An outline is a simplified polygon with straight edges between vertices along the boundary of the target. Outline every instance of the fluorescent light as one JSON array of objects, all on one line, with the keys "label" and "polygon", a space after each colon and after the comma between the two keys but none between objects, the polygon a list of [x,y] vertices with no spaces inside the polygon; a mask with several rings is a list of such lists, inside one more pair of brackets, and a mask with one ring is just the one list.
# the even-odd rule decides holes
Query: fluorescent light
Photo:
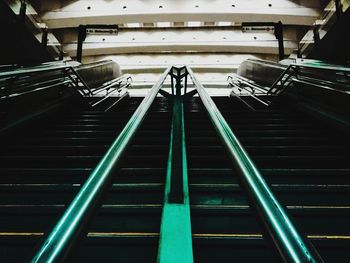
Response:
[{"label": "fluorescent light", "polygon": [[190,21],[186,24],[190,27],[197,27],[201,26],[201,22],[199,21]]},{"label": "fluorescent light", "polygon": [[217,25],[220,26],[232,26],[233,23],[232,22],[228,22],[224,21],[226,22],[218,22]]},{"label": "fluorescent light", "polygon": [[140,27],[140,23],[127,23],[126,26],[130,28],[139,28]]},{"label": "fluorescent light", "polygon": [[171,23],[169,22],[157,22],[157,26],[160,27],[171,27]]}]

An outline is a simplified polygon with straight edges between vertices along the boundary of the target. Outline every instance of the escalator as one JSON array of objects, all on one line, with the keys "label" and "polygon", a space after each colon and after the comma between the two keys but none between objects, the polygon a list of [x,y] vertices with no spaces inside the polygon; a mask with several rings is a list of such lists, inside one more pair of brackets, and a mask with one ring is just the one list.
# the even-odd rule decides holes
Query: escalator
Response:
[{"label": "escalator", "polygon": [[[195,97],[187,103],[186,122],[186,130],[189,170],[189,182],[190,192],[194,258],[195,262],[230,262],[235,261],[256,262],[263,258],[268,262],[278,262],[277,257],[262,236],[263,229],[249,203],[247,196],[241,186],[239,177],[233,169],[232,164],[199,98]],[[232,105],[232,109],[236,108],[229,98],[213,98],[217,105],[223,103]]]},{"label": "escalator", "polygon": [[[210,97],[188,67],[167,69],[145,98],[130,97],[106,111],[103,106],[87,109],[77,105],[68,109],[63,107],[43,119],[33,121],[24,132],[18,129],[1,136],[0,190],[0,257],[3,262],[40,262],[69,260],[75,262],[177,262],[185,254],[184,262],[256,262],[262,260],[268,262],[338,262],[345,258],[350,244],[348,221],[350,214],[348,174],[350,170],[348,151],[350,144],[347,134],[302,111],[295,104],[276,104],[273,108],[264,106],[251,97]],[[168,93],[160,88],[169,74],[177,92]],[[182,169],[172,170],[176,163]],[[166,242],[176,245],[170,248],[166,246]],[[187,75],[193,80],[187,84]]]},{"label": "escalator", "polygon": [[140,101],[135,99],[114,112],[108,114],[95,110],[71,112],[61,111],[34,128],[27,130],[23,133],[2,138],[1,157],[1,213],[0,217],[1,223],[1,255],[2,261],[15,262],[23,262],[29,259],[30,254],[42,238],[44,233],[47,233],[73,198],[81,186],[103,155],[115,137],[125,124]]},{"label": "escalator", "polygon": [[[35,250],[77,192],[115,137],[120,131],[140,102],[142,98],[133,98],[108,114],[97,110],[58,113],[41,127],[37,127],[19,139],[15,137],[6,139],[6,147],[1,148],[1,185],[2,189],[0,245],[2,253],[0,257],[5,261],[22,262],[29,260]],[[116,254],[119,262],[155,262],[157,258],[158,243],[163,199],[165,174],[169,144],[169,136],[171,121],[171,104],[164,98],[158,98],[153,104],[148,115],[134,139],[118,171],[113,177],[113,184],[103,198],[101,207],[89,224],[87,238],[79,245],[72,261],[83,262],[110,261]],[[249,260],[255,260],[262,256],[273,259],[273,254],[262,238],[260,228],[252,211],[248,211],[246,197],[235,177],[232,176],[231,164],[225,156],[222,146],[216,146],[219,141],[214,130],[204,139],[211,151],[199,148],[204,142],[200,133],[207,133],[206,125],[212,128],[204,112],[197,112],[198,97],[190,106],[186,120],[188,151],[192,223],[194,240],[195,261],[210,262],[214,257],[221,262],[232,259],[231,249],[235,250],[236,259],[245,257]],[[214,160],[207,154],[218,150]],[[219,163],[215,161],[221,158],[225,160]],[[222,169],[222,162],[227,168]],[[251,251],[247,258],[246,251]],[[215,145],[210,147],[210,141]]]},{"label": "escalator", "polygon": [[[349,184],[350,158],[348,151],[350,144],[347,134],[329,127],[322,122],[292,108],[268,109],[264,108],[254,111],[243,105],[238,99],[221,97],[213,99],[247,151],[278,198],[285,207],[295,223],[310,239],[325,262],[339,262],[347,257],[350,242],[349,235]],[[262,229],[256,221],[246,198],[239,188],[239,179],[233,176],[232,166],[206,114],[200,101],[193,99],[191,107],[196,105],[197,111],[188,114],[187,122],[190,163],[193,167],[190,174],[190,181],[193,185],[193,191],[201,185],[208,198],[206,206],[196,206],[198,200],[192,199],[192,224],[194,235],[206,233],[207,239],[201,242],[208,244],[196,249],[199,262],[210,262],[223,258],[223,262],[227,262],[237,255],[237,260],[244,258],[248,262],[254,262],[263,257],[271,263],[273,255],[269,254],[261,237]],[[254,253],[244,253],[242,248],[235,252],[233,244],[238,244],[240,238],[242,244],[255,244]]]},{"label": "escalator", "polygon": [[[2,188],[1,241],[3,253],[0,257],[15,262],[27,261],[32,252],[51,228],[87,177],[141,100],[134,97],[125,105],[108,114],[97,111],[85,111],[74,113],[62,113],[49,120],[45,126],[31,132],[23,139],[11,138],[6,141],[7,147],[2,147],[1,184]],[[158,98],[137,134],[127,153],[118,173],[113,178],[113,184],[103,199],[101,208],[90,223],[87,237],[77,250],[74,261],[85,262],[108,261],[116,254],[121,262],[156,262],[157,254],[169,138],[171,110],[166,99]],[[232,166],[215,132],[203,110],[198,108],[198,99],[192,102],[186,116],[186,130],[187,136],[192,223],[195,261],[202,262],[210,262],[215,258],[221,262],[232,259],[232,250],[236,259],[243,258],[254,261],[263,256],[273,261],[273,254],[261,235],[261,229],[254,214],[247,206],[247,199],[239,184],[238,179],[232,175]]]}]

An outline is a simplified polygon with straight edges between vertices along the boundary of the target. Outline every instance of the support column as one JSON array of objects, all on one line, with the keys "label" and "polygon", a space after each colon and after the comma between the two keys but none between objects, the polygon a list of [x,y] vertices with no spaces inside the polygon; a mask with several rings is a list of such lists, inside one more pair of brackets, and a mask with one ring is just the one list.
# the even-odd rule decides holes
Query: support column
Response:
[{"label": "support column", "polygon": [[26,15],[26,10],[27,6],[25,2],[23,1],[22,1],[20,6],[19,17],[20,21],[24,24],[25,23]]},{"label": "support column", "polygon": [[313,29],[314,43],[316,47],[319,43],[320,41],[319,29],[319,26],[318,25],[314,25]]},{"label": "support column", "polygon": [[342,9],[342,5],[340,0],[335,0],[335,5],[337,18],[339,19],[342,15],[343,11]]},{"label": "support column", "polygon": [[47,46],[48,40],[48,31],[46,27],[44,28],[42,28],[42,36],[41,43],[44,48],[48,47]]},{"label": "support column", "polygon": [[283,25],[281,21],[277,22],[279,23],[275,23],[275,35],[278,41],[279,53],[279,60],[283,60],[285,55],[284,50],[284,42],[283,29]]},{"label": "support column", "polygon": [[79,25],[78,30],[78,38],[77,47],[76,60],[79,62],[83,61],[82,60],[82,54],[83,42],[85,41],[86,37],[86,26],[84,25]]}]

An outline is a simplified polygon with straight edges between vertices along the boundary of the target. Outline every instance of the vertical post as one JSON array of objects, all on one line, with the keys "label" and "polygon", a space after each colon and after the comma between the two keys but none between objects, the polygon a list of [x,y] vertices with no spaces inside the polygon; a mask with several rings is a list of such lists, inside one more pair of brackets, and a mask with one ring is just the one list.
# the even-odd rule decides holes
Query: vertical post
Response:
[{"label": "vertical post", "polygon": [[63,60],[64,58],[64,53],[61,47],[59,50],[60,55],[59,53],[59,60]]},{"label": "vertical post", "polygon": [[21,1],[20,9],[19,14],[19,16],[20,22],[24,24],[25,22],[26,14],[26,10],[27,6],[25,2],[23,1]]},{"label": "vertical post", "polygon": [[314,25],[313,30],[314,43],[316,47],[319,43],[320,41],[319,29],[319,26],[318,25]]},{"label": "vertical post", "polygon": [[337,18],[339,19],[341,17],[342,13],[342,5],[340,0],[335,0],[335,5]]},{"label": "vertical post", "polygon": [[44,48],[48,47],[47,46],[48,40],[48,31],[46,27],[42,28],[42,36],[41,43]]},{"label": "vertical post", "polygon": [[186,68],[186,73],[184,83],[184,94],[188,93],[187,92],[187,77],[188,75],[187,70]]},{"label": "vertical post", "polygon": [[172,74],[173,70],[172,68],[171,75],[171,89],[172,95],[175,95],[174,90],[174,82],[173,80],[174,78]]},{"label": "vertical post", "polygon": [[302,58],[302,55],[300,46],[298,46],[297,53],[297,58]]},{"label": "vertical post", "polygon": [[281,21],[277,22],[279,23],[275,23],[275,37],[276,37],[278,41],[279,53],[279,60],[283,60],[285,55],[284,50],[284,44],[283,29],[283,25]]},{"label": "vertical post", "polygon": [[79,62],[83,61],[82,60],[82,54],[83,42],[85,41],[86,37],[86,26],[84,25],[79,25],[78,30],[78,36],[77,49],[76,60]]}]

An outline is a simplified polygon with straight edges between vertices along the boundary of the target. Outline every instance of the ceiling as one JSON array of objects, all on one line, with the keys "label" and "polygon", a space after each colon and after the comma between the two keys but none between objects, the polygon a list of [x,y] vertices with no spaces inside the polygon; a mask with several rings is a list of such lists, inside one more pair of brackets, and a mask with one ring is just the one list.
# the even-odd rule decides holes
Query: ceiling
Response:
[{"label": "ceiling", "polygon": [[54,34],[62,46],[66,56],[74,58],[76,54],[77,42],[77,27],[81,24],[114,24],[119,26],[118,35],[87,35],[83,48],[83,62],[90,62],[108,58],[117,61],[125,73],[130,73],[134,75],[134,80],[143,84],[153,82],[169,64],[178,65],[187,64],[200,74],[200,79],[216,82],[225,81],[225,74],[234,71],[242,61],[248,58],[257,58],[278,61],[278,43],[273,32],[251,33],[242,33],[241,22],[282,22],[284,26],[284,42],[285,52],[287,56],[297,49],[299,41],[305,33],[308,27],[314,23],[328,1],[322,0],[178,0],[129,0],[125,1],[115,0],[54,0],[46,1],[32,0],[31,3],[41,19]]}]

